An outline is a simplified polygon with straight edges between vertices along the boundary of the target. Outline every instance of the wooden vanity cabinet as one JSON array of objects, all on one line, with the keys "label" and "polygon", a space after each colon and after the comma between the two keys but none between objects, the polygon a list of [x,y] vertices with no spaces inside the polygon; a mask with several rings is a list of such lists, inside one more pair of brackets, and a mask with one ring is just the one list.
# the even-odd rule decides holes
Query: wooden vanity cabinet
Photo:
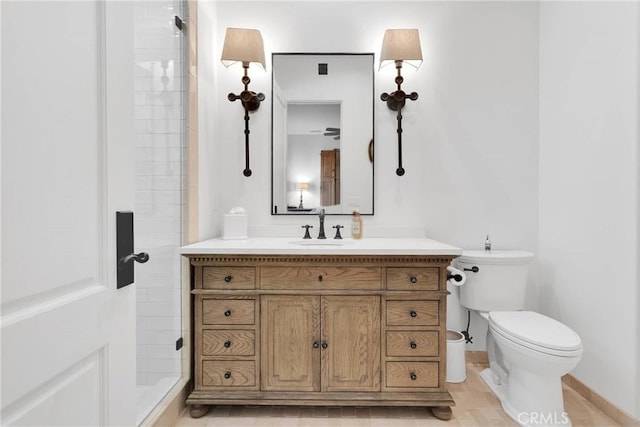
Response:
[{"label": "wooden vanity cabinet", "polygon": [[187,400],[193,417],[205,414],[204,405],[221,404],[370,406],[429,406],[440,419],[449,419],[454,402],[446,388],[446,269],[453,256],[275,255],[189,255],[193,298],[194,388]]},{"label": "wooden vanity cabinet", "polygon": [[299,391],[380,391],[380,296],[343,296],[279,295],[265,295],[261,297],[263,354],[262,361],[262,390]]}]

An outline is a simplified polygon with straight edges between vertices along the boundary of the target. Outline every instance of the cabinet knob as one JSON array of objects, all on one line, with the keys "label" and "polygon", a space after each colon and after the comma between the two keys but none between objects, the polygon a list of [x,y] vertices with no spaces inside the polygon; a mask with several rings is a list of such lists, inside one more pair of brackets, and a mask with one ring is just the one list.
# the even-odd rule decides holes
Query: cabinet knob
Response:
[{"label": "cabinet knob", "polygon": [[224,312],[224,316],[226,317],[230,317],[231,315],[231,310],[228,310]]},{"label": "cabinet knob", "polygon": [[228,283],[232,280],[232,277],[233,276],[229,275],[224,277],[224,281]]},{"label": "cabinet knob", "polygon": [[318,281],[322,282],[323,280],[323,275],[319,275],[318,277]]},{"label": "cabinet knob", "polygon": [[417,376],[416,374],[412,372],[410,375],[410,379],[413,381],[417,380]]},{"label": "cabinet knob", "polygon": [[232,372],[229,371],[225,372],[224,377],[226,379],[230,379],[231,377],[231,373]]},{"label": "cabinet knob", "polygon": [[417,312],[415,311],[411,311],[410,314],[411,317],[413,318],[417,317]]},{"label": "cabinet knob", "polygon": [[317,349],[321,346],[320,345],[318,342],[314,342],[313,344],[313,348],[316,349]]},{"label": "cabinet knob", "polygon": [[410,282],[413,284],[417,283],[417,277],[415,276],[411,276],[410,278]]},{"label": "cabinet knob", "polygon": [[417,347],[417,343],[413,341],[410,343],[410,347],[413,349],[416,349]]},{"label": "cabinet knob", "polygon": [[229,348],[231,345],[232,344],[231,341],[227,341],[224,343],[224,347],[227,348]]},{"label": "cabinet knob", "polygon": [[328,348],[328,344],[325,342],[324,341],[321,345],[322,349],[324,349]]}]

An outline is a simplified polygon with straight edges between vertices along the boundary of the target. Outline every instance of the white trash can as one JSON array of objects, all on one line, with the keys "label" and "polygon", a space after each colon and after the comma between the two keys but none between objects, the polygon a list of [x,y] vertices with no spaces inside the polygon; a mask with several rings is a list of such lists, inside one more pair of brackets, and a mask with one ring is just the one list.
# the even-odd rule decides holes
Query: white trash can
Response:
[{"label": "white trash can", "polygon": [[447,364],[446,381],[452,383],[459,383],[465,381],[466,377],[465,352],[465,338],[461,333],[451,330],[447,330]]}]

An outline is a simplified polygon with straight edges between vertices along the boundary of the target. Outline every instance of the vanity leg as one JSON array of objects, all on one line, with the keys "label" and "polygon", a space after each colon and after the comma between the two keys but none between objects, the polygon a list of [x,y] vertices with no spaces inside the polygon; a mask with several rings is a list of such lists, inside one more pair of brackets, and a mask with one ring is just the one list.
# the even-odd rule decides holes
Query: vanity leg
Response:
[{"label": "vanity leg", "polygon": [[205,416],[208,412],[210,408],[210,405],[192,404],[189,408],[189,412],[191,417],[194,418],[199,418]]},{"label": "vanity leg", "polygon": [[452,411],[450,407],[446,406],[443,406],[439,407],[431,407],[432,414],[437,418],[441,420],[450,420],[452,413]]}]

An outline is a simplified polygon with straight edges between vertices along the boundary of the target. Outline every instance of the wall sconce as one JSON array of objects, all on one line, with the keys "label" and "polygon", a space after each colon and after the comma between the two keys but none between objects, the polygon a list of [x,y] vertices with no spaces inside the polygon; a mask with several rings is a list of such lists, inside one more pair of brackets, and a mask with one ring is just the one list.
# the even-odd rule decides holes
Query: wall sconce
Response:
[{"label": "wall sconce", "polygon": [[303,191],[309,190],[308,189],[308,183],[299,183],[296,185],[296,189],[300,191],[300,202],[298,208],[299,209],[304,209],[303,202]]},{"label": "wall sconce", "polygon": [[248,86],[250,82],[248,75],[249,64],[252,62],[260,64],[266,71],[263,40],[260,31],[255,29],[227,28],[221,58],[222,63],[227,67],[237,62],[241,62],[244,70],[244,75],[242,78],[244,89],[238,96],[230,92],[228,96],[229,101],[241,100],[242,105],[244,109],[245,132],[245,167],[243,174],[247,177],[251,176],[252,172],[249,166],[249,113],[257,110],[266,96],[262,93],[256,93],[248,90]]},{"label": "wall sconce", "polygon": [[401,69],[404,62],[418,69],[422,62],[422,54],[418,30],[416,29],[387,29],[385,33],[382,46],[380,60],[380,68],[393,61],[397,70],[397,75],[394,80],[398,87],[393,93],[381,93],[381,100],[387,103],[388,108],[397,112],[398,159],[398,167],[395,173],[399,176],[404,175],[405,171],[402,165],[402,110],[407,98],[414,101],[418,99],[418,94],[414,92],[407,94],[400,88],[403,82],[403,78],[401,74]]}]

